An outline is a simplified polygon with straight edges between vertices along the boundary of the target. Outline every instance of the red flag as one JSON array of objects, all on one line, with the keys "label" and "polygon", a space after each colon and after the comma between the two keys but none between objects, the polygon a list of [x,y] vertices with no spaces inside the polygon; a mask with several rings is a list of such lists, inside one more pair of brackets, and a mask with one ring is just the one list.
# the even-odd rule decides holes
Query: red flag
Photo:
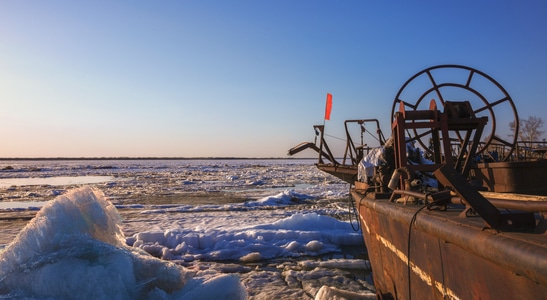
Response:
[{"label": "red flag", "polygon": [[332,95],[329,93],[327,93],[326,105],[325,112],[325,120],[330,120],[330,116],[332,108]]}]

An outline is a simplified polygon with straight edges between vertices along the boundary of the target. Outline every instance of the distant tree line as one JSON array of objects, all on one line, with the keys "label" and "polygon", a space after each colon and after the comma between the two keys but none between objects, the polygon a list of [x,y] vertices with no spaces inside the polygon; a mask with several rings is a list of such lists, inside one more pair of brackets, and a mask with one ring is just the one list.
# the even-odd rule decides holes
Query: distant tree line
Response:
[{"label": "distant tree line", "polygon": [[[520,120],[519,125],[518,136],[520,141],[524,142],[525,146],[532,147],[533,145],[543,141],[545,144],[545,139],[541,140],[544,131],[540,129],[542,129],[544,122],[542,118],[534,116],[530,116],[526,119]],[[512,133],[510,136],[515,136],[515,128],[516,126],[515,121],[508,123]]]}]

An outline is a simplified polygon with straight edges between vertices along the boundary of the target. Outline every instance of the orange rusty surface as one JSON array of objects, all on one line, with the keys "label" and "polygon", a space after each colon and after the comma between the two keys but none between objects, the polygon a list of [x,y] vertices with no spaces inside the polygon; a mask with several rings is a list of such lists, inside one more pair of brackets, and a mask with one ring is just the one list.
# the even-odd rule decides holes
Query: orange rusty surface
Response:
[{"label": "orange rusty surface", "polygon": [[[374,283],[379,294],[385,298],[408,299],[478,299],[539,299],[547,296],[547,238],[546,234],[506,232],[498,232],[490,229],[484,230],[484,221],[480,218],[461,218],[457,209],[443,212],[437,211],[419,210],[422,206],[408,205],[404,206],[387,200],[373,200],[353,192],[353,196],[359,211],[363,232],[372,268]],[[409,229],[412,218],[416,213],[416,219],[412,226],[409,245]]]}]

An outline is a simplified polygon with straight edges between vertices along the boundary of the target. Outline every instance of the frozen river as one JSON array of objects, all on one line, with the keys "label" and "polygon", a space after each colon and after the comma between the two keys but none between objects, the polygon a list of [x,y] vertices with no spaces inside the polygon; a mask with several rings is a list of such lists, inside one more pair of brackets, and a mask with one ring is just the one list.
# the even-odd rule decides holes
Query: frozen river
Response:
[{"label": "frozen river", "polygon": [[[112,295],[112,290],[121,289],[121,293],[133,297],[168,299],[213,296],[211,286],[221,287],[231,297],[235,293],[251,299],[327,299],[333,292],[374,298],[369,280],[368,265],[361,236],[347,199],[349,185],[316,169],[313,160],[285,159],[260,160],[254,159],[216,160],[100,160],[0,161],[0,216],[2,257],[0,295],[38,298],[46,295],[74,297],[90,290],[100,299],[99,288],[90,289],[85,286],[93,280],[102,285],[106,296]],[[73,245],[79,254],[90,242],[96,250],[95,239],[126,251],[150,255],[157,261],[165,263],[192,278],[182,286],[170,285],[172,289],[158,285],[154,289],[142,290],[142,282],[159,275],[144,275],[126,265],[110,266],[114,272],[137,278],[133,287],[125,281],[108,285],[103,282],[105,265],[99,272],[89,266],[88,260],[63,268],[63,260],[56,261],[55,266],[65,272],[79,272],[93,278],[61,288],[45,285],[34,292],[14,278],[31,275],[33,281],[52,266],[40,263],[44,257],[58,257],[54,254],[75,238],[73,232],[64,228],[87,227],[78,238],[91,236],[91,242],[81,241]],[[36,231],[49,242],[62,235],[57,246],[52,246],[38,257],[29,253],[29,267],[10,269],[10,265],[21,265],[21,255],[16,255],[17,264],[10,261],[10,254],[27,248],[28,236],[36,236]],[[121,215],[119,232],[108,222],[102,225],[100,216]],[[48,227],[32,218],[35,214],[48,222]],[[96,199],[100,205],[91,207],[87,198]],[[114,240],[107,237],[122,235],[120,244]],[[145,257],[142,264],[150,267],[149,257]],[[68,209],[74,203],[78,212]],[[89,189],[73,191],[84,186],[93,188]],[[165,273],[163,279],[175,280]],[[63,281],[60,276],[49,280]],[[82,218],[86,223],[78,225]],[[53,294],[60,289],[62,294]]]}]

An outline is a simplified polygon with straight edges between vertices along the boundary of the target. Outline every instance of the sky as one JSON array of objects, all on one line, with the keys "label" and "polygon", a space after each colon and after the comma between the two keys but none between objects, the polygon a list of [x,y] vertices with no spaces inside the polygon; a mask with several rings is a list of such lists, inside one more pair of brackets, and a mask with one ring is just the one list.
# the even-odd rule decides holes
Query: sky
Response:
[{"label": "sky", "polygon": [[[547,3],[540,1],[331,1],[291,0],[269,1],[100,1],[0,1],[0,157],[286,157],[288,149],[303,141],[313,141],[315,135],[312,126],[325,123],[325,132],[333,137],[344,137],[343,121],[347,119],[378,118],[385,136],[390,136],[391,108],[398,90],[411,76],[428,67],[445,64],[459,64],[477,69],[491,76],[505,88],[515,102],[520,119],[535,116],[545,118],[547,87]],[[326,93],[333,94],[333,106],[330,120],[324,121]],[[498,120],[498,130],[509,130],[505,120]]]}]

